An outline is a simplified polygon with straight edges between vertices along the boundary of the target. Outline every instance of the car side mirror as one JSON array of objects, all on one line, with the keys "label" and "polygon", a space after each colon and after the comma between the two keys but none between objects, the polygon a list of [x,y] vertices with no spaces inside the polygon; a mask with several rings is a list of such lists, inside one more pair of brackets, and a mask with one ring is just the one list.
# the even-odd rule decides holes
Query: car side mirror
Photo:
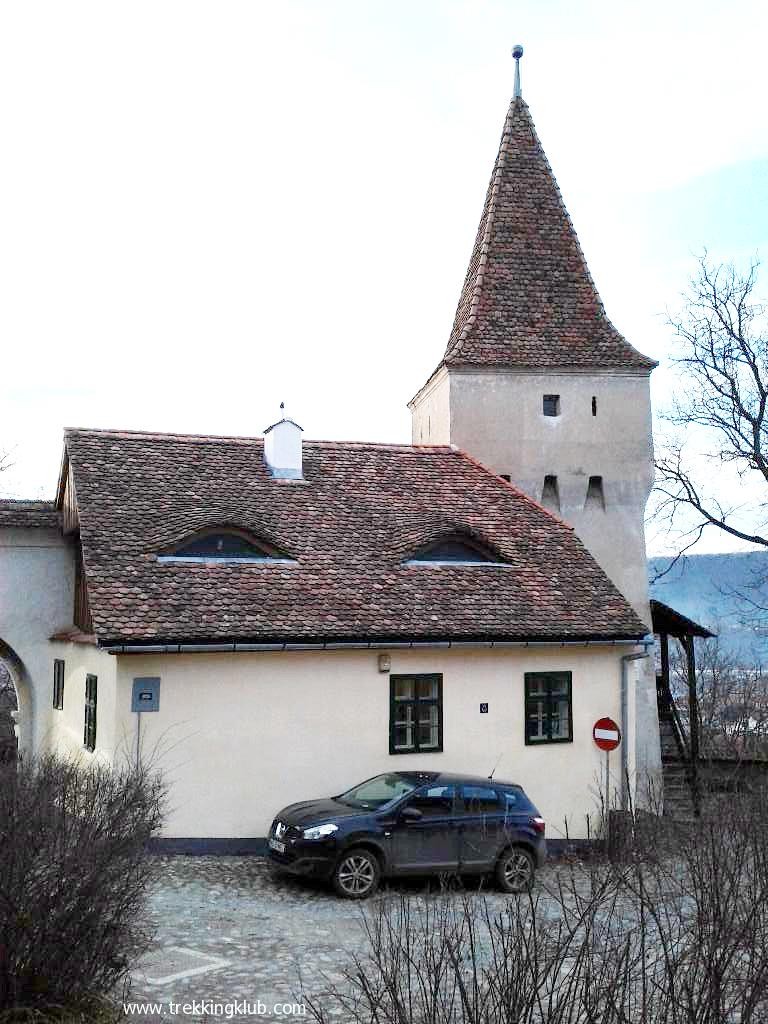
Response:
[{"label": "car side mirror", "polygon": [[401,813],[401,818],[406,821],[414,821],[412,822],[420,821],[423,817],[423,813],[417,808],[409,806],[403,809]]}]

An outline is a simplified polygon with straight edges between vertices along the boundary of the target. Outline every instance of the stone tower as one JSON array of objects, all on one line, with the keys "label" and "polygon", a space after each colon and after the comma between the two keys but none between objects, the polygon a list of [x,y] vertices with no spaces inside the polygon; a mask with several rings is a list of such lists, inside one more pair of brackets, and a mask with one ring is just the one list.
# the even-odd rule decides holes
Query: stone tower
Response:
[{"label": "stone tower", "polygon": [[[608,320],[553,174],[540,143],[516,76],[515,94],[508,111],[475,242],[446,350],[433,374],[410,403],[413,443],[451,443],[462,449],[570,523],[593,556],[650,627],[643,515],[654,476],[649,378],[655,363],[631,346]],[[634,731],[638,761],[655,770],[659,763],[657,712],[652,668],[647,662],[638,666]]]}]

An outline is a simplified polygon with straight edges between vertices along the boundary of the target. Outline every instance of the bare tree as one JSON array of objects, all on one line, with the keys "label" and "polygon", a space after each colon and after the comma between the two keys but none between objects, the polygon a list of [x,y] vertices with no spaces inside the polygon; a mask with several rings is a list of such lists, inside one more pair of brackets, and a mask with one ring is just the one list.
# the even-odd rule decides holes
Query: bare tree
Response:
[{"label": "bare tree", "polygon": [[[724,756],[728,757],[765,756],[768,752],[768,677],[754,657],[740,656],[728,648],[719,636],[697,642],[697,700],[702,753],[706,756]],[[685,728],[689,729],[688,686],[687,664],[682,648],[676,643],[670,649],[671,685],[672,693]]]},{"label": "bare tree", "polygon": [[[685,373],[684,390],[665,419],[681,430],[662,447],[657,458],[656,509],[654,517],[684,535],[686,551],[694,545],[707,528],[714,528],[736,539],[768,547],[768,337],[764,307],[756,299],[758,262],[753,261],[744,275],[732,265],[712,266],[704,255],[699,262],[698,275],[692,280],[683,314],[670,320],[681,342],[675,362]],[[740,485],[732,500],[725,497],[722,487],[722,466],[735,469]],[[704,439],[705,449],[692,455],[686,443],[692,436]]]}]

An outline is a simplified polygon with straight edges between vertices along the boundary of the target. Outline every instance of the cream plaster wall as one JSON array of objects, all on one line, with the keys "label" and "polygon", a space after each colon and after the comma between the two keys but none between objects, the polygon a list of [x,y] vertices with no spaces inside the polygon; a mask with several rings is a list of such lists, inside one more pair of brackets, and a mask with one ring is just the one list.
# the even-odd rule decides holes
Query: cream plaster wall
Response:
[{"label": "cream plaster wall", "polygon": [[[52,642],[50,646],[50,676],[52,681],[54,659],[64,659],[65,665],[63,710],[53,709],[51,713],[51,725],[46,745],[65,755],[79,758],[86,762],[94,758],[110,763],[124,753],[120,748],[117,731],[116,688],[117,668],[116,659],[93,645],[72,643]],[[97,725],[96,750],[92,753],[83,747],[85,703],[85,686],[87,673],[97,676]],[[52,693],[49,700],[52,705]]]},{"label": "cream plaster wall", "polygon": [[412,412],[412,443],[416,445],[421,444],[451,444],[450,429],[450,409],[449,405],[450,389],[449,374],[443,367],[428,384],[419,393],[410,405]]},{"label": "cream plaster wall", "polygon": [[[561,517],[572,525],[583,542],[645,622],[648,618],[648,589],[643,515],[653,479],[652,425],[648,375],[559,373],[497,373],[452,372],[450,376],[450,441],[496,472],[510,474],[512,481],[537,501],[541,500],[545,475],[557,476]],[[589,476],[602,476],[606,509],[585,508]],[[542,409],[543,394],[560,394],[560,416],[544,416]],[[592,397],[597,401],[597,416],[592,416]]]},{"label": "cream plaster wall", "polygon": [[45,748],[52,724],[52,647],[49,638],[55,631],[72,626],[74,574],[72,547],[58,531],[35,528],[1,528],[0,533],[0,655],[8,665],[18,693],[19,705],[18,735],[21,754],[41,751]]},{"label": "cream plaster wall", "polygon": [[[115,742],[120,751],[136,751],[136,716],[130,712],[132,680],[138,676],[161,676],[160,711],[142,715],[142,754],[165,773],[172,787],[164,835],[171,837],[264,837],[275,812],[290,802],[333,794],[382,771],[411,768],[459,771],[487,776],[501,755],[496,777],[522,783],[547,820],[550,838],[564,834],[566,817],[571,837],[585,837],[587,814],[595,823],[604,760],[591,739],[592,724],[602,714],[619,718],[620,656],[632,647],[488,651],[472,650],[392,651],[391,672],[442,672],[443,680],[444,751],[438,754],[392,755],[388,754],[389,674],[378,672],[378,652],[316,652],[118,656]],[[527,747],[524,743],[524,672],[535,670],[570,670],[573,674],[574,743]],[[619,785],[619,753],[612,755],[615,785]],[[489,702],[489,714],[479,714],[480,701]]]}]

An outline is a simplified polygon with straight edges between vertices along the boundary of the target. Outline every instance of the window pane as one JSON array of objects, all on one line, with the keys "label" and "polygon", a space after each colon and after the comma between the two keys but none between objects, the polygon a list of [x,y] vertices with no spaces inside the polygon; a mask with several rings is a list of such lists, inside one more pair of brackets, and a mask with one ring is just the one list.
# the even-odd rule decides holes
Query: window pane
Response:
[{"label": "window pane", "polygon": [[567,699],[558,701],[554,706],[551,717],[551,735],[553,739],[564,739],[569,738],[569,722],[568,703]]},{"label": "window pane", "polygon": [[411,792],[416,788],[413,782],[396,774],[385,774],[366,781],[341,795],[339,799],[345,802],[366,807],[380,807]]},{"label": "window pane", "polygon": [[498,796],[496,790],[489,787],[477,786],[463,786],[462,791],[465,811],[470,814],[491,813],[499,810],[499,805]]},{"label": "window pane", "polygon": [[567,697],[568,693],[568,681],[564,679],[560,679],[554,678],[551,683],[550,690],[550,696],[562,696]]},{"label": "window pane", "polygon": [[529,739],[538,740],[547,738],[546,725],[546,704],[543,702],[529,704],[527,713],[528,733]]},{"label": "window pane", "polygon": [[421,679],[417,681],[417,697],[420,699],[436,699],[438,695],[438,684],[436,679]]},{"label": "window pane", "polygon": [[417,794],[408,802],[408,806],[414,807],[421,811],[423,815],[430,817],[444,816],[453,814],[454,798],[454,786],[440,786]]},{"label": "window pane", "polygon": [[412,704],[404,703],[395,707],[395,724],[406,724],[410,725],[413,723],[414,711]]},{"label": "window pane", "polygon": [[396,749],[411,749],[413,746],[413,731],[411,725],[396,725],[394,732],[394,745]]},{"label": "window pane", "polygon": [[414,680],[410,679],[399,679],[394,681],[394,700],[412,700],[414,697]]},{"label": "window pane", "polygon": [[441,542],[414,556],[415,561],[477,562],[481,563],[493,560],[491,556],[477,548],[459,539],[453,539]]},{"label": "window pane", "polygon": [[210,534],[204,537],[195,539],[175,550],[176,556],[221,558],[234,557],[268,557],[264,551],[260,550],[245,538],[237,534],[220,533],[222,534]]},{"label": "window pane", "polygon": [[436,705],[432,705],[428,707],[420,709],[418,737],[419,737],[419,747],[422,749],[434,748],[438,746],[438,709]]}]

